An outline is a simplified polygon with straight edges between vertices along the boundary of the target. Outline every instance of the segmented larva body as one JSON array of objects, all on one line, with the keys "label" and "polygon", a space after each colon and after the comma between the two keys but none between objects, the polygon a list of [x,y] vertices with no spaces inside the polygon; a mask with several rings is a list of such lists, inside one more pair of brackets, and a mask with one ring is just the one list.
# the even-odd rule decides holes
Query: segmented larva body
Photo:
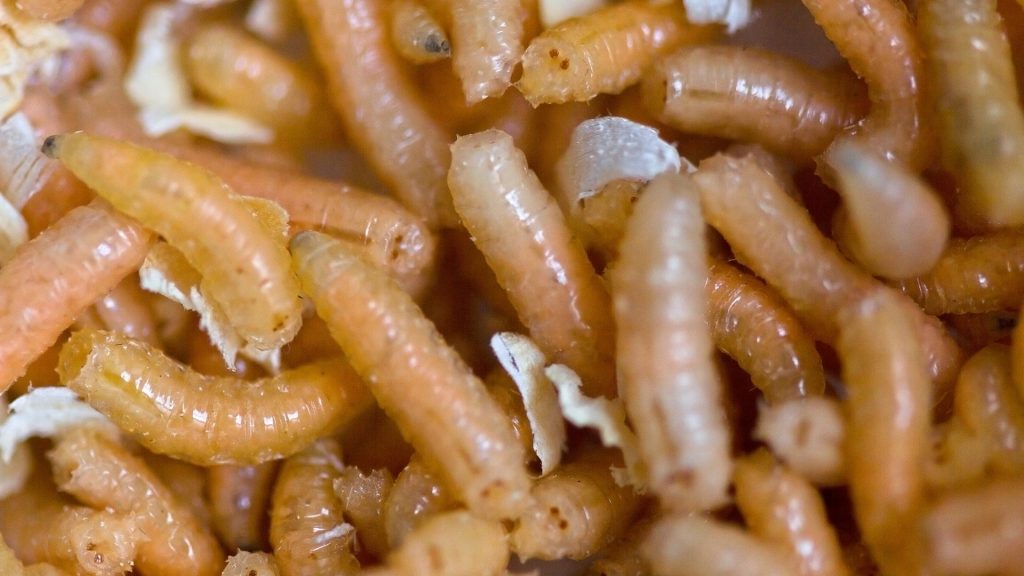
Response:
[{"label": "segmented larva body", "polygon": [[187,506],[183,505],[141,460],[113,441],[88,429],[78,429],[61,437],[49,455],[58,487],[90,506],[109,509],[132,518],[147,539],[139,544],[136,564],[141,572],[156,574],[192,574],[198,576],[216,576],[223,567],[224,555],[215,537]]},{"label": "segmented larva body", "polygon": [[862,85],[847,74],[819,71],[789,57],[755,48],[717,45],[683,47],[664,58],[659,59],[645,76],[643,85],[645,105],[663,122],[682,131],[758,143],[773,151],[798,159],[806,159],[821,153],[842,130],[853,125],[866,114],[867,102]]},{"label": "segmented larva body", "polygon": [[710,258],[708,262],[708,279],[706,284],[707,318],[716,346],[735,360],[750,375],[753,382],[762,392],[768,402],[773,404],[810,395],[824,394],[825,378],[821,358],[810,335],[781,298],[755,277],[720,259]]},{"label": "segmented larva body", "polygon": [[630,484],[620,485],[614,477],[613,469],[623,465],[617,449],[590,447],[584,449],[574,461],[565,463],[548,475],[537,481],[532,492],[535,503],[517,522],[510,534],[512,549],[521,558],[557,559],[562,558],[584,559],[602,549],[625,531],[641,504],[641,499]]},{"label": "segmented larva body", "polygon": [[151,241],[151,234],[129,218],[119,215],[100,205],[77,207],[43,233],[21,247],[12,259],[0,269],[0,331],[7,336],[0,341],[0,390],[5,390],[20,376],[34,359],[45,352],[84,310],[142,264]]},{"label": "segmented larva body", "polygon": [[1024,233],[1006,231],[987,235],[951,239],[947,247],[933,267],[922,275],[894,282],[895,287],[912,298],[930,315],[997,312],[1019,307],[1024,286]]},{"label": "segmented larva body", "polygon": [[513,71],[523,54],[526,31],[527,10],[526,3],[521,0],[476,0],[472,1],[448,0],[450,9],[452,44],[452,65],[457,76],[461,79],[466,101],[472,104],[487,98],[501,96],[510,85]]},{"label": "segmented larva body", "polygon": [[707,256],[698,190],[689,178],[681,175],[661,175],[648,186],[638,202],[621,244],[621,257],[613,274],[620,393],[638,438],[642,456],[649,471],[648,483],[663,505],[673,510],[698,511],[715,509],[725,503],[731,470],[730,433],[721,401],[722,386],[713,362],[714,344],[706,319]]},{"label": "segmented larva body", "polygon": [[449,491],[440,482],[439,478],[428,470],[419,457],[414,456],[397,477],[386,498],[383,515],[388,546],[393,549],[399,547],[407,535],[426,519],[435,514],[452,509],[456,505]]},{"label": "segmented larva body", "polygon": [[878,291],[841,315],[842,328],[838,344],[843,379],[848,395],[846,400],[847,426],[845,450],[851,498],[862,537],[883,569],[892,573],[915,573],[922,563],[921,534],[914,525],[925,499],[924,470],[930,451],[932,387],[912,314],[895,293]]},{"label": "segmented larva body", "polygon": [[239,194],[261,198],[277,203],[288,212],[292,235],[302,230],[313,229],[348,239],[361,246],[372,261],[386,268],[405,286],[423,282],[434,262],[436,240],[423,220],[392,199],[357,187],[258,165],[230,157],[215,150],[162,143],[153,143],[165,152],[203,167],[217,175]]},{"label": "segmented larva body", "polygon": [[205,290],[224,312],[232,325],[244,339],[260,349],[271,350],[289,342],[302,324],[297,281],[291,271],[283,238],[275,238],[267,231],[244,203],[228,189],[221,180],[206,170],[164,154],[124,142],[78,132],[50,137],[43,146],[47,154],[58,159],[81,179],[118,209],[159,234],[183,253],[191,265],[201,273]]},{"label": "segmented larva body", "polygon": [[573,236],[553,197],[544,189],[509,135],[495,129],[459,138],[452,147],[453,157],[449,180],[455,207],[476,245],[484,255],[532,338],[552,361],[566,364],[580,375],[587,394],[615,396],[614,351],[614,331],[609,296],[580,244]]},{"label": "segmented larva body", "polygon": [[323,360],[252,382],[235,377],[204,376],[173,360],[157,350],[116,333],[82,331],[74,334],[62,350],[58,371],[63,383],[152,451],[206,466],[217,464],[254,464],[293,454],[358,415],[372,404],[372,398],[363,383],[343,359]]},{"label": "segmented larva body", "polygon": [[[529,479],[525,469],[523,452],[509,422],[479,380],[445,342],[414,302],[380,271],[364,261],[357,252],[338,241],[316,232],[303,232],[290,243],[296,269],[308,294],[357,372],[361,374],[380,405],[430,467],[455,494],[477,514],[501,518],[515,516],[528,502]],[[416,383],[417,395],[408,394],[410,383]]]},{"label": "segmented larva body", "polygon": [[[892,291],[842,257],[833,243],[820,233],[804,208],[787,195],[771,175],[766,172],[751,158],[738,159],[719,155],[703,162],[694,178],[701,190],[704,215],[708,222],[726,238],[738,259],[777,290],[816,338],[828,343],[836,342],[840,330],[839,313],[877,292]],[[938,320],[925,314],[907,298],[900,304],[913,317],[916,337],[924,352],[932,377],[943,386],[951,384],[962,360],[960,350]]]},{"label": "segmented larva body", "polygon": [[922,54],[911,18],[904,3],[894,0],[802,0],[815,20],[846,60],[854,72],[866,82],[871,106],[868,115],[839,138],[854,138],[885,160],[904,162],[914,172],[924,167],[930,159],[932,146],[922,120],[924,105],[922,94],[923,80]]},{"label": "segmented larva body", "polygon": [[918,3],[920,33],[925,50],[930,84],[934,87],[944,162],[965,188],[958,198],[960,215],[969,221],[986,228],[1024,225],[1024,114],[1020,107],[1011,50],[995,0],[927,0]]},{"label": "segmented larva body", "polygon": [[782,545],[800,564],[800,576],[848,576],[850,572],[843,559],[836,533],[828,520],[822,498],[816,488],[800,475],[779,464],[768,452],[762,450],[737,461],[734,477],[737,503],[751,532],[767,541]]},{"label": "segmented larva body", "polygon": [[283,576],[317,576],[326,574],[349,576],[359,573],[359,563],[354,555],[352,547],[355,536],[353,528],[344,522],[342,505],[333,492],[333,483],[343,468],[340,448],[336,441],[322,438],[302,452],[287,459],[282,466],[274,490],[271,512],[270,535],[271,544]]},{"label": "segmented larva body", "polygon": [[523,55],[523,72],[517,86],[531,104],[587,101],[602,93],[617,94],[638,81],[645,70],[657,57],[684,43],[695,43],[709,40],[717,34],[715,28],[696,26],[688,23],[682,3],[672,2],[658,4],[634,0],[607,6],[586,16],[567,20],[548,29],[532,40]]},{"label": "segmented larva body", "polygon": [[454,225],[456,221],[444,179],[449,162],[448,137],[438,123],[429,116],[412,83],[404,74],[402,66],[389,41],[382,3],[373,0],[300,0],[297,4],[318,59],[324,69],[329,86],[329,96],[336,111],[344,122],[348,135],[382,179],[408,207],[435,227]]}]

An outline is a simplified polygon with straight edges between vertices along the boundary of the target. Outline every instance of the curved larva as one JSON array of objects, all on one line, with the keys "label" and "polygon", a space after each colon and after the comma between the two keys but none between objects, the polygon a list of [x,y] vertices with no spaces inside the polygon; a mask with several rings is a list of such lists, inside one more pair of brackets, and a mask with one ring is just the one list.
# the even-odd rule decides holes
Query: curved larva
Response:
[{"label": "curved larva", "polygon": [[714,345],[706,317],[707,255],[697,187],[683,175],[661,175],[649,185],[637,203],[620,247],[621,255],[613,273],[620,395],[637,435],[642,456],[649,472],[649,486],[667,508],[682,511],[711,510],[726,503],[732,463],[728,422],[722,406],[722,387],[713,362]]},{"label": "curved larva", "polygon": [[274,238],[221,180],[206,170],[164,154],[124,142],[79,132],[49,137],[44,145],[44,152],[60,161],[88,185],[117,208],[158,233],[182,252],[193,267],[201,272],[204,289],[219,305],[240,335],[258,349],[272,350],[290,341],[301,325],[301,307],[298,283],[291,271],[283,238]]},{"label": "curved larva", "polygon": [[216,576],[223,567],[224,555],[212,532],[198,519],[187,506],[181,503],[141,460],[113,441],[88,429],[77,429],[61,437],[48,455],[59,487],[90,506],[109,509],[134,519],[138,527],[148,538],[139,544],[136,564],[141,573],[162,574],[188,574],[196,576]]},{"label": "curved larva", "polygon": [[842,130],[853,125],[865,115],[867,108],[863,87],[847,74],[818,71],[797,60],[761,49],[736,46],[709,45],[684,47],[657,61],[645,76],[643,86],[645,105],[665,123],[684,132],[708,135],[761,144],[772,151],[803,160],[821,153]]},{"label": "curved larva", "polygon": [[[708,223],[722,234],[730,244],[738,260],[776,289],[814,336],[827,343],[836,343],[841,328],[840,313],[874,294],[892,291],[841,256],[834,244],[817,229],[806,210],[786,194],[774,178],[749,157],[740,159],[719,155],[703,162],[694,178],[701,190],[703,211]],[[962,359],[961,351],[938,320],[924,313],[908,298],[899,298],[900,305],[912,317],[916,336],[925,354],[931,375],[942,387],[952,383]]]},{"label": "curved larva", "polygon": [[452,165],[449,175],[449,183],[457,212],[504,289],[531,337],[553,362],[563,363],[581,375],[587,395],[615,397],[614,353],[614,330],[608,294],[582,247],[572,234],[554,198],[546,191],[509,135],[497,130],[488,130],[459,138],[452,147]]},{"label": "curved larva", "polygon": [[35,358],[44,353],[87,307],[115,286],[143,262],[153,235],[132,220],[98,205],[75,208],[51,227],[20,248],[13,258],[0,269],[0,332],[6,335],[0,342],[0,390],[5,390],[21,375]]},{"label": "curved larva", "polygon": [[802,0],[815,20],[846,60],[854,72],[866,82],[871,106],[868,115],[838,138],[854,138],[884,159],[901,161],[913,171],[923,168],[929,161],[932,147],[923,121],[924,103],[922,94],[923,76],[922,54],[912,20],[904,3],[893,0]]},{"label": "curved larva", "polygon": [[405,76],[401,63],[389,42],[383,4],[375,0],[299,0],[297,4],[315,53],[327,77],[330,99],[345,125],[347,134],[382,179],[409,208],[429,222],[432,227],[451,226],[456,223],[445,181],[449,157],[448,145],[449,137],[437,122],[430,117],[411,80]]},{"label": "curved larva", "polygon": [[821,358],[810,335],[786,304],[773,290],[751,275],[720,259],[709,258],[707,284],[707,320],[711,328],[716,346],[735,360],[750,375],[753,382],[771,404],[813,395],[825,393],[825,377]]},{"label": "curved larva", "polygon": [[642,74],[655,58],[683,43],[695,43],[712,39],[717,33],[716,28],[692,25],[687,21],[684,9],[680,2],[656,3],[632,0],[608,6],[582,17],[569,19],[546,30],[530,42],[522,58],[523,73],[517,87],[532,105],[589,100],[602,93],[616,94],[640,80]]},{"label": "curved larva", "polygon": [[373,402],[361,380],[342,359],[323,360],[252,382],[235,377],[201,376],[151,347],[118,334],[95,331],[81,331],[73,334],[62,350],[58,370],[62,382],[150,450],[204,466],[216,464],[253,464],[296,453],[317,438],[354,418]]},{"label": "curved larva", "polygon": [[[529,477],[525,468],[523,450],[500,407],[408,295],[379,270],[365,262],[355,250],[334,239],[316,232],[303,232],[290,242],[295,266],[304,288],[357,372],[363,377],[376,399],[428,465],[469,509],[484,516],[503,518],[515,516],[528,503]],[[417,394],[408,393],[414,384]]]},{"label": "curved larva", "polygon": [[329,574],[337,576],[353,576],[359,572],[359,561],[355,558],[352,546],[355,539],[354,528],[343,519],[343,509],[333,490],[333,483],[339,476],[343,468],[340,446],[333,439],[320,439],[305,450],[285,460],[282,466],[273,492],[270,527],[270,541],[283,576],[317,576]]}]

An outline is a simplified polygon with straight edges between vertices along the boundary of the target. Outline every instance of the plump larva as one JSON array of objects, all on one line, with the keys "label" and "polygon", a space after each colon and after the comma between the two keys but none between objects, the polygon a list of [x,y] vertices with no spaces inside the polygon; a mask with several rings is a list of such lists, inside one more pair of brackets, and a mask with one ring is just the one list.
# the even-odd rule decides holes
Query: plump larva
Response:
[{"label": "plump larva", "polygon": [[708,258],[708,278],[706,283],[707,317],[716,346],[735,360],[746,370],[767,401],[773,404],[806,396],[823,394],[825,390],[825,377],[821,358],[808,332],[778,295],[756,278],[722,259]]},{"label": "plump larva", "polygon": [[359,572],[359,562],[354,555],[353,546],[355,535],[353,527],[344,521],[342,508],[333,491],[333,483],[343,468],[340,448],[335,440],[321,439],[302,452],[285,460],[275,486],[271,511],[270,541],[283,576],[318,576],[329,574],[336,576],[353,576]]},{"label": "plump larva", "polygon": [[151,241],[151,234],[129,218],[119,215],[100,205],[75,208],[49,229],[21,247],[13,258],[0,269],[0,332],[6,336],[0,339],[0,390],[6,390],[26,369],[35,358],[44,353],[86,308],[114,287],[142,263]]},{"label": "plump larva", "polygon": [[933,267],[922,275],[894,282],[894,286],[912,298],[930,315],[996,312],[1019,307],[1024,286],[1024,233],[1007,231],[994,234],[951,239],[946,249]]},{"label": "plump larva", "polygon": [[[357,372],[363,377],[378,403],[392,419],[428,465],[469,509],[482,515],[501,518],[513,517],[528,504],[529,479],[524,466],[525,457],[510,424],[481,382],[445,342],[414,302],[380,271],[366,263],[356,251],[331,238],[315,232],[305,232],[292,239],[291,247],[296,269],[308,294]],[[412,385],[418,393],[409,394]]]},{"label": "plump larva", "polygon": [[924,503],[924,471],[930,448],[931,388],[925,357],[917,339],[914,319],[896,294],[879,292],[843,313],[838,349],[846,391],[847,432],[845,450],[851,497],[860,532],[875,558],[888,574],[916,574],[922,563],[921,534],[914,523]]},{"label": "plump larva", "polygon": [[762,450],[737,461],[734,476],[737,503],[751,532],[765,540],[782,546],[799,562],[799,576],[846,576],[850,573],[843,559],[835,531],[829,522],[821,496],[814,487],[800,475],[780,464],[767,452]]},{"label": "plump larva", "polygon": [[709,40],[717,34],[714,28],[696,26],[688,23],[682,4],[677,2],[653,3],[636,0],[630,0],[602,8],[586,16],[567,20],[546,30],[530,42],[523,56],[523,72],[517,87],[534,106],[544,103],[561,103],[573,101],[587,101],[602,93],[616,94],[640,80],[642,73],[656,58],[683,43],[695,43]]},{"label": "plump larva", "polygon": [[865,115],[867,108],[863,88],[852,77],[840,73],[819,71],[786,56],[755,48],[735,46],[710,45],[684,47],[657,61],[644,77],[644,105],[662,121],[685,132],[723,137],[760,144],[773,151],[803,160],[821,153],[841,131],[855,124]]},{"label": "plump larva", "polygon": [[93,507],[110,509],[133,519],[147,539],[139,544],[136,562],[140,572],[151,574],[189,574],[197,576],[216,576],[223,567],[224,555],[212,532],[196,518],[192,512],[175,498],[167,488],[140,459],[115,442],[92,431],[83,429],[71,432],[60,439],[49,455],[58,487]]},{"label": "plump larva", "polygon": [[924,113],[922,52],[914,29],[914,24],[905,5],[897,0],[802,0],[815,20],[847,61],[853,71],[866,82],[870,101],[870,111],[863,120],[846,131],[839,139],[853,138],[883,158],[902,162],[915,171],[925,167],[931,158],[932,145],[923,119]]},{"label": "plump larva", "polygon": [[615,449],[596,447],[586,447],[573,462],[564,464],[537,482],[532,491],[534,503],[528,511],[517,519],[510,536],[513,551],[521,558],[557,559],[562,558],[585,559],[624,533],[641,505],[641,499],[630,485],[618,485],[612,468],[622,468],[622,460]]},{"label": "plump larva", "polygon": [[[805,209],[788,196],[773,178],[749,157],[740,159],[719,155],[703,162],[694,178],[701,190],[704,215],[708,222],[726,238],[738,259],[777,290],[816,338],[829,343],[836,342],[840,329],[839,315],[842,310],[857,306],[862,300],[876,293],[892,291],[840,256],[834,244],[816,228]],[[950,386],[962,359],[960,350],[938,320],[923,313],[910,300],[901,298],[901,305],[912,317],[915,328],[915,341],[919,341],[926,357],[931,375],[940,385]]]},{"label": "plump larva", "polygon": [[371,405],[373,399],[359,377],[343,359],[323,360],[255,381],[198,374],[151,347],[113,332],[82,331],[75,333],[63,348],[58,369],[62,382],[151,450],[201,465],[258,463],[294,454],[322,435],[349,421]]},{"label": "plump larva", "polygon": [[996,0],[930,0],[918,2],[919,27],[929,73],[928,80],[935,93],[943,156],[946,167],[953,171],[963,188],[957,200],[961,217],[982,228],[1010,227],[1024,225],[1024,114],[1020,107],[1011,50]]},{"label": "plump larva", "polygon": [[621,256],[613,275],[620,394],[636,433],[652,491],[659,496],[664,507],[682,511],[712,510],[726,503],[731,468],[730,435],[722,403],[722,386],[713,362],[713,340],[705,318],[707,258],[698,190],[689,178],[681,175],[663,175],[652,181],[637,204],[621,245]]},{"label": "plump larva", "polygon": [[204,289],[225,313],[232,325],[245,340],[261,350],[272,350],[290,341],[302,323],[297,281],[291,271],[283,238],[275,238],[266,230],[243,202],[229,190],[221,180],[206,170],[164,154],[121,141],[79,133],[48,137],[44,149],[47,154],[59,160],[81,179],[118,209],[155,231],[184,254],[189,263],[202,274]]},{"label": "plump larva", "polygon": [[448,136],[427,113],[412,83],[402,72],[401,64],[388,39],[383,3],[378,0],[299,0],[297,4],[318,59],[326,74],[331,102],[344,123],[349,137],[403,203],[434,226],[453,225],[455,221],[445,179],[449,159]]},{"label": "plump larva", "polygon": [[572,235],[554,199],[543,187],[510,137],[496,129],[458,138],[452,149],[453,159],[448,179],[457,212],[515,307],[519,317],[541,349],[555,362],[566,364],[582,377],[587,394],[615,396],[614,337],[610,299],[581,246]]}]

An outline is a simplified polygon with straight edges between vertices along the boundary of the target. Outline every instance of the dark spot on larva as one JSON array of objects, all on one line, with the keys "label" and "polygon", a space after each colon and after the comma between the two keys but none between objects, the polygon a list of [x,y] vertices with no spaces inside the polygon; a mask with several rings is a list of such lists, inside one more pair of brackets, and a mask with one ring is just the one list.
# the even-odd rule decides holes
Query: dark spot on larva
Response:
[{"label": "dark spot on larva", "polygon": [[801,420],[797,426],[795,433],[795,439],[798,446],[805,446],[809,440],[811,425],[809,421],[805,420]]},{"label": "dark spot on larva", "polygon": [[428,561],[434,572],[440,572],[443,567],[443,557],[437,546],[430,546],[427,552]]},{"label": "dark spot on larva", "polygon": [[569,62],[567,59],[563,59],[560,63],[560,68],[563,70],[567,70],[569,67]]},{"label": "dark spot on larva", "polygon": [[559,521],[558,525],[559,529],[564,530],[566,530],[569,526],[569,524],[564,518]]},{"label": "dark spot on larva", "polygon": [[56,158],[56,148],[58,143],[59,135],[51,135],[45,139],[41,148],[41,152],[47,156],[51,158]]},{"label": "dark spot on larva", "polygon": [[996,319],[997,329],[1000,330],[1009,330],[1015,328],[1016,324],[1016,318],[1012,317],[999,317]]},{"label": "dark spot on larva", "polygon": [[670,483],[683,485],[688,487],[693,485],[695,481],[695,475],[693,470],[685,469],[672,473],[669,479]]},{"label": "dark spot on larva", "polygon": [[559,56],[559,51],[556,49],[551,49],[549,52],[549,56],[553,59],[557,59]]},{"label": "dark spot on larva", "polygon": [[248,572],[247,576],[257,576],[257,571],[254,569],[253,569]]},{"label": "dark spot on larva", "polygon": [[451,51],[449,42],[445,39],[435,35],[431,35],[426,38],[423,46],[426,51],[433,54],[438,54],[449,55]]}]

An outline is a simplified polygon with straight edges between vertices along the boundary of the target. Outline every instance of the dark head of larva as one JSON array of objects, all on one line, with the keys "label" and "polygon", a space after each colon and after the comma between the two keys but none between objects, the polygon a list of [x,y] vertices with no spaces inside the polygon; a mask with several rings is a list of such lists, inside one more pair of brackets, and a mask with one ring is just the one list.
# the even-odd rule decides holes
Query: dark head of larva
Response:
[{"label": "dark head of larva", "polygon": [[57,148],[59,144],[60,135],[51,135],[46,138],[43,143],[41,149],[42,153],[51,158],[57,158]]}]

